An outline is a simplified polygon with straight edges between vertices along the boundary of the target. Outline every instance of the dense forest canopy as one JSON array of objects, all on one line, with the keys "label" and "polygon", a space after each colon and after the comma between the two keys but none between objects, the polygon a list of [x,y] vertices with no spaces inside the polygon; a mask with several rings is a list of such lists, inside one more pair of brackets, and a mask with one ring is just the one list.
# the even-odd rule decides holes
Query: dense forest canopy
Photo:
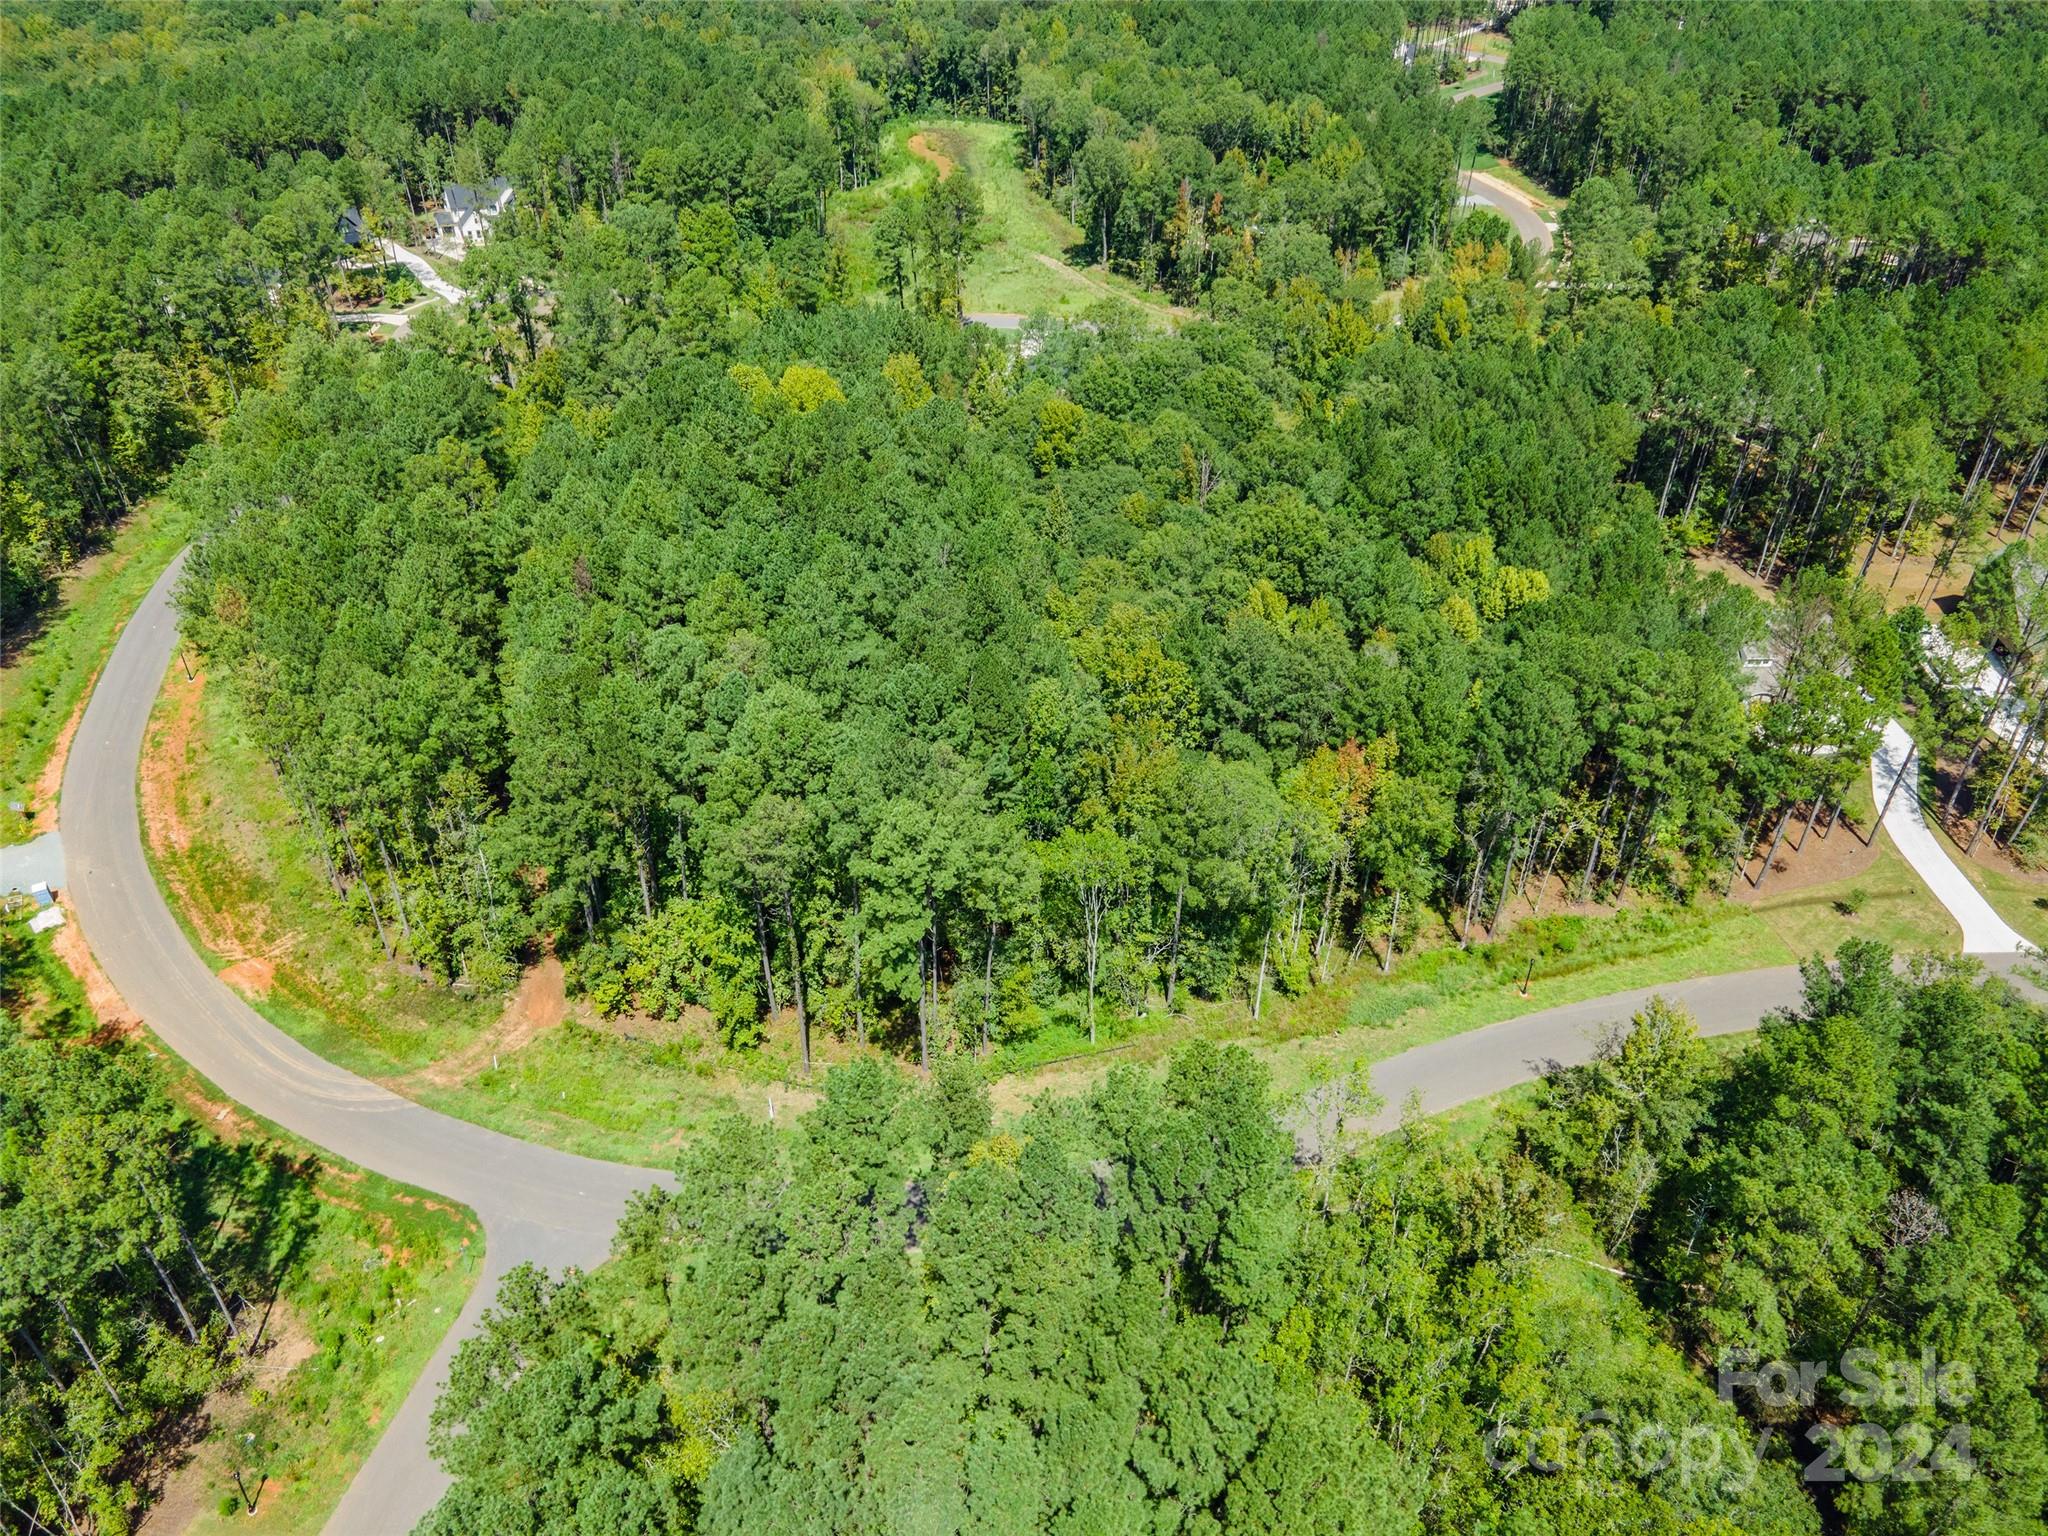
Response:
[{"label": "dense forest canopy", "polygon": [[[593,1276],[515,1275],[481,1336],[460,1352],[435,1428],[456,1483],[425,1529],[463,1533],[854,1532],[1509,1532],[1882,1533],[2038,1530],[2048,1478],[2038,1367],[2044,1340],[2041,1169],[2042,1015],[1963,971],[1902,979],[1877,945],[1809,968],[1806,1000],[1731,1066],[1661,1004],[1616,1031],[1596,1063],[1556,1075],[1509,1132],[1476,1149],[1419,1122],[1298,1170],[1258,1067],[1242,1050],[1190,1047],[1160,1080],[1125,1068],[1083,1100],[1043,1107],[1001,1130],[965,1063],[915,1095],[873,1062],[835,1071],[792,1144],[737,1120],[680,1160],[678,1194],[652,1193],[622,1223],[615,1261]],[[1859,1347],[1875,1362],[1972,1362],[1967,1405],[1863,1399],[1833,1363]],[[1826,1362],[1811,1403],[1777,1406],[1742,1388],[1722,1398],[1686,1362],[1746,1346],[1762,1358]],[[1833,1442],[1930,1446],[1967,1421],[1921,1479],[1846,1474],[1810,1502],[1795,1478]],[[1579,1247],[1595,1234],[1630,1266],[1617,1285]]]},{"label": "dense forest canopy", "polygon": [[[1861,159],[1967,177],[2003,210],[1996,245],[1759,214],[1754,188],[1836,175],[1805,96],[1730,85],[1664,139],[1584,128],[1616,110],[1551,106],[1591,148],[1545,165],[1570,191],[1560,261],[1544,265],[1490,212],[1458,216],[1453,172],[1472,146],[1523,146],[1538,77],[1592,83],[1662,39],[1727,26],[1752,76],[1797,69],[1817,28],[1851,46],[1886,29],[1868,8],[1711,10],[1689,27],[1656,6],[1520,14],[1497,129],[1386,46],[1428,16],[1379,7],[602,8],[514,5],[308,12],[285,24],[201,9],[145,41],[115,11],[14,17],[12,297],[72,318],[8,328],[9,367],[50,378],[10,423],[24,560],[145,486],[248,386],[177,492],[209,520],[185,593],[189,624],[243,698],[301,814],[326,832],[325,872],[392,952],[486,984],[552,933],[603,1007],[709,1008],[736,1042],[787,1004],[835,1029],[987,1043],[1175,996],[1294,992],[1370,942],[1386,960],[1433,909],[1468,936],[1539,872],[1578,892],[1710,889],[1746,837],[1790,801],[1830,802],[1906,675],[1911,639],[1838,572],[1879,533],[1955,546],[2048,431],[2041,209],[2018,151],[2044,121],[2036,12],[1918,13],[1960,40],[1887,73],[1893,37],[1856,66],[1856,95],[1941,94],[1942,113],[1890,106],[1894,137]],[[829,219],[833,198],[873,178],[885,119],[931,108],[1010,119],[1033,187],[1072,209],[1091,255],[1199,305],[1178,336],[1140,333],[1123,311],[1013,347],[953,323],[980,202],[964,175],[892,200],[865,272]],[[514,182],[516,212],[460,265],[467,298],[382,355],[328,336],[319,306],[346,205],[399,235],[447,176]],[[1724,546],[1792,597],[1775,634],[1747,595],[1688,573],[1680,552]],[[129,375],[157,389],[156,429],[123,438]],[[1790,664],[1761,701],[1741,659],[1762,645]],[[1941,121],[1991,124],[1964,148]]]},{"label": "dense forest canopy", "polygon": [[[1485,936],[1513,897],[1698,899],[1797,805],[1837,808],[1902,694],[2011,781],[1976,707],[1929,695],[1917,606],[1887,617],[1879,565],[1932,555],[1929,584],[1995,521],[2030,528],[2048,490],[2048,10],[2028,4],[1612,3],[1520,8],[1497,97],[1440,89],[1436,44],[1496,18],[1459,4],[1080,4],[224,3],[0,10],[0,605],[10,627],[140,498],[173,495],[201,527],[180,594],[185,629],[278,776],[342,910],[430,980],[492,991],[548,949],[598,1010],[710,1019],[730,1046],[827,1031],[929,1069],[919,1088],[869,1055],[791,1137],[735,1128],[685,1155],[682,1193],[636,1211],[603,1275],[521,1278],[458,1367],[439,1432],[457,1483],[441,1531],[897,1530],[916,1512],[938,1530],[2019,1531],[2042,1519],[2040,1021],[1999,989],[1854,950],[1733,1066],[1654,1013],[1480,1158],[1410,1130],[1295,1171],[1253,1064],[1209,1048],[997,1131],[963,1058],[1201,999],[1241,1013],[1433,939]],[[217,1351],[182,1236],[210,1207],[179,1123],[128,1074],[8,1032],[0,1214],[35,1239],[10,1264],[87,1263],[67,1288],[25,1268],[0,1321],[53,1357],[9,1356],[9,1487],[60,1441],[82,1464],[28,1494],[46,1522],[73,1489],[116,1529],[126,1446],[207,1388]],[[1965,1351],[1998,1376],[1972,1484],[1801,1490],[1783,1446],[1747,1484],[1496,1476],[1486,1436],[1592,1411],[1804,1432],[1818,1424],[1715,1403],[1692,1366],[1725,1348],[1832,1350]],[[885,162],[886,129],[908,117],[993,119],[1031,214],[1080,232],[1060,265],[1112,295],[1080,323],[962,324],[992,186]],[[505,177],[516,204],[395,342],[342,330],[337,298],[383,282],[344,231],[419,246],[446,184]],[[77,1139],[139,1192],[118,1245],[36,1180]],[[1562,203],[1551,251],[1463,201],[1470,175],[1509,161]],[[1562,1224],[1626,1269],[1619,1312],[1543,1268]]]}]

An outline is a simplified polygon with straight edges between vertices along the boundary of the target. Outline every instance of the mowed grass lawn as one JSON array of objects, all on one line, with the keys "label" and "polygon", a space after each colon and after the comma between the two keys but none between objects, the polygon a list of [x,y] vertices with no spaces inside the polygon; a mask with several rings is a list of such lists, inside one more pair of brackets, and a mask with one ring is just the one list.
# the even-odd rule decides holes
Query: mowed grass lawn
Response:
[{"label": "mowed grass lawn", "polygon": [[963,307],[970,312],[1043,313],[1072,320],[1102,302],[1121,302],[1151,324],[1171,324],[1181,313],[1131,279],[1093,266],[1079,270],[1069,256],[1084,255],[1085,235],[1063,210],[1031,190],[1019,158],[1019,129],[1014,125],[967,119],[918,119],[894,123],[882,133],[881,174],[865,188],[836,195],[831,216],[833,232],[843,238],[862,287],[879,292],[879,266],[874,253],[874,227],[890,199],[955,166],[976,178],[983,197],[982,243],[965,276]]},{"label": "mowed grass lawn", "polygon": [[[2033,945],[2048,953],[2048,878],[1968,857],[1937,818],[1929,816],[1943,847],[1999,915]],[[1967,822],[1960,830],[1966,843],[1972,829]],[[1989,843],[1988,832],[1982,842]]]},{"label": "mowed grass lawn", "polygon": [[[115,529],[102,548],[90,554],[61,579],[54,603],[17,635],[9,634],[0,673],[0,845],[24,840],[52,826],[51,804],[39,803],[38,785],[57,741],[75,715],[130,613],[187,539],[189,516],[160,498],[140,506]],[[30,815],[4,809],[16,800],[28,803]]]}]

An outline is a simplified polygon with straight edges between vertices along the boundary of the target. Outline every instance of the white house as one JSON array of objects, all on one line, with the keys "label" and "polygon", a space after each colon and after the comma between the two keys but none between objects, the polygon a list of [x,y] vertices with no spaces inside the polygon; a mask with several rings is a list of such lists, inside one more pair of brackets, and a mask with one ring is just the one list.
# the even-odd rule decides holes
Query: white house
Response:
[{"label": "white house", "polygon": [[501,176],[492,179],[479,189],[455,182],[443,186],[442,207],[433,213],[433,230],[428,247],[446,255],[459,258],[469,246],[484,241],[496,221],[510,210],[514,201],[514,190],[509,180]]}]

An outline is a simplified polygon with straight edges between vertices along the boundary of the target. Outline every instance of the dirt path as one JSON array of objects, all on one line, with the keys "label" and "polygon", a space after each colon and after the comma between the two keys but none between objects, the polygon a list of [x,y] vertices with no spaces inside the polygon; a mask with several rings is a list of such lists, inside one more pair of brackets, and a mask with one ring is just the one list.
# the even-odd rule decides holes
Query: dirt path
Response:
[{"label": "dirt path", "polygon": [[526,972],[497,1022],[459,1051],[392,1083],[401,1093],[410,1093],[419,1086],[454,1087],[497,1063],[500,1056],[514,1053],[542,1034],[561,1025],[569,1013],[562,962],[550,954]]},{"label": "dirt path", "polygon": [[1103,298],[1127,303],[1178,323],[1192,319],[1195,312],[1187,307],[1163,304],[1122,293],[1090,274],[1044,252],[1033,252],[1033,259],[1045,267],[1058,273]]},{"label": "dirt path", "polygon": [[934,145],[929,134],[921,132],[912,135],[907,142],[907,148],[912,155],[935,166],[939,182],[946,181],[956,168],[956,160]]}]

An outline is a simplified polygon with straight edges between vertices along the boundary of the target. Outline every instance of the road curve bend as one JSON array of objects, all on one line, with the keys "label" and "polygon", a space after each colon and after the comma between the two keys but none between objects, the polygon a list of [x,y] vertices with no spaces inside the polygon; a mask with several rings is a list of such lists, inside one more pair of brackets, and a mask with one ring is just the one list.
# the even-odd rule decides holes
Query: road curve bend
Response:
[{"label": "road curve bend", "polygon": [[380,1174],[445,1195],[472,1208],[484,1227],[483,1272],[465,1307],[326,1526],[340,1536],[387,1536],[408,1530],[432,1507],[448,1480],[426,1451],[426,1420],[459,1340],[473,1332],[505,1272],[522,1262],[589,1267],[603,1259],[629,1196],[658,1179],[653,1172],[558,1153],[434,1112],[330,1064],[267,1022],[217,978],[192,947],[164,900],[145,859],[137,798],[138,770],[148,719],[175,649],[177,626],[171,598],[185,559],[182,553],[156,582],[126,627],[92,694],[72,744],[62,787],[67,899],[99,962],[130,1010],[225,1095],[309,1141]]},{"label": "road curve bend", "polygon": [[[504,1274],[520,1262],[588,1267],[602,1261],[628,1197],[659,1178],[648,1170],[569,1156],[439,1114],[328,1063],[267,1022],[209,970],[173,917],[145,860],[136,787],[147,722],[177,641],[172,596],[185,559],[182,553],[160,577],[126,627],[91,696],[70,750],[61,803],[68,901],[104,971],[131,1010],[222,1093],[316,1145],[386,1175],[469,1205],[483,1224],[486,1246],[482,1275],[463,1310],[326,1525],[329,1536],[393,1536],[411,1529],[445,1489],[448,1479],[427,1452],[427,1420],[459,1341],[475,1331]],[[1708,1036],[1749,1029],[1768,1011],[1800,1000],[1799,972],[1780,967],[1676,982],[1544,1010],[1426,1045],[1376,1064],[1371,1077],[1386,1106],[1375,1125],[1393,1126],[1412,1095],[1426,1114],[1438,1112],[1591,1058],[1601,1025],[1627,1018],[1655,995],[1688,1007]],[[1984,955],[1992,969],[2009,972],[2019,955]]]}]

